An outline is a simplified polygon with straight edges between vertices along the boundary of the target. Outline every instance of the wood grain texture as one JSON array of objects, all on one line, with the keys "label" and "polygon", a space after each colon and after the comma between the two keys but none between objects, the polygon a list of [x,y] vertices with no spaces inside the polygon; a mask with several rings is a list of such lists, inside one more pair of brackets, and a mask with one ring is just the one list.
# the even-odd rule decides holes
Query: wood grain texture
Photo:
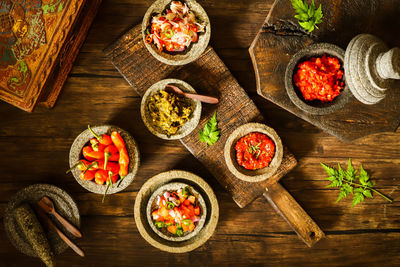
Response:
[{"label": "wood grain texture", "polygon": [[[259,109],[265,119],[279,134],[298,160],[298,165],[280,181],[283,185],[324,231],[327,236],[310,249],[305,246],[288,225],[263,198],[258,198],[243,209],[239,208],[229,194],[189,151],[178,141],[166,142],[149,134],[140,117],[140,98],[104,55],[102,50],[134,25],[139,24],[151,0],[103,0],[102,5],[59,98],[55,107],[51,110],[38,106],[30,115],[4,102],[0,102],[0,186],[0,222],[8,201],[18,190],[35,183],[51,183],[65,189],[78,204],[81,217],[83,238],[73,241],[85,251],[85,258],[78,257],[71,249],[56,257],[57,266],[169,266],[194,264],[198,266],[344,266],[398,266],[400,262],[400,157],[400,131],[374,134],[349,143],[343,142],[256,94],[255,75],[247,49],[263,23],[273,1],[265,0],[218,0],[198,0],[209,15],[213,29],[211,45]],[[190,171],[204,178],[216,193],[220,207],[220,218],[215,234],[203,247],[182,255],[173,255],[156,250],[141,238],[133,219],[133,205],[138,191],[148,178],[173,168]],[[74,138],[90,124],[107,123],[117,125],[129,131],[138,142],[143,162],[136,178],[126,190],[108,198],[101,204],[101,196],[85,191],[65,170],[69,168],[68,153]],[[377,188],[395,200],[391,205],[378,196],[351,209],[351,198],[335,204],[339,190],[326,188],[325,174],[319,163],[323,162],[332,166],[339,162],[345,165],[350,156],[356,167],[362,165],[372,176]],[[0,227],[0,266],[42,266],[40,261],[21,254],[8,241],[3,227]],[[392,38],[398,41],[398,36],[393,34]]]},{"label": "wood grain texture", "polygon": [[[282,163],[275,175],[265,181],[254,183],[246,182],[239,179],[230,172],[226,164],[223,152],[227,137],[238,127],[248,122],[263,122],[264,120],[258,109],[237,82],[212,48],[208,47],[199,59],[192,63],[182,66],[174,66],[163,64],[153,57],[145,47],[142,38],[140,25],[134,27],[115,42],[105,49],[105,54],[128,82],[139,95],[143,95],[149,87],[160,80],[168,78],[176,78],[188,82],[198,93],[218,97],[220,101],[218,105],[211,105],[203,104],[203,113],[199,126],[187,136],[180,140],[185,147],[208,169],[226,190],[231,193],[234,200],[240,207],[244,207],[263,194],[266,187],[275,183],[287,173],[294,168],[297,162],[292,153],[285,147]],[[212,146],[207,146],[199,140],[198,133],[215,112],[217,113],[218,127],[221,131],[221,136],[217,143]]]},{"label": "wood grain texture", "polygon": [[321,4],[324,15],[322,23],[309,35],[298,25],[297,20],[293,17],[295,13],[286,0],[276,0],[264,24],[254,40],[249,50],[252,59],[257,81],[257,90],[260,95],[287,110],[344,141],[351,141],[364,136],[378,132],[395,131],[400,122],[400,90],[392,90],[383,101],[374,105],[365,105],[359,102],[353,97],[343,109],[323,116],[309,114],[301,110],[292,103],[287,94],[284,83],[285,69],[291,57],[298,51],[314,42],[326,42],[338,45],[345,49],[349,41],[359,33],[371,33],[381,38],[391,47],[400,45],[399,39],[393,36],[393,32],[400,27],[400,23],[398,19],[400,12],[397,1],[380,1],[376,0],[360,1],[316,1],[317,5]]}]

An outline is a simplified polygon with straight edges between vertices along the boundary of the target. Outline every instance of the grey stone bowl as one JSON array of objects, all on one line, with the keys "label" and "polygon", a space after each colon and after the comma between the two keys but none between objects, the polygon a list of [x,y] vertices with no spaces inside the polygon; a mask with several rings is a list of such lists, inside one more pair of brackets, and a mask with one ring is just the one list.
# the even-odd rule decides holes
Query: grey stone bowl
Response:
[{"label": "grey stone bowl", "polygon": [[147,27],[151,24],[151,18],[154,13],[162,13],[168,7],[172,0],[156,0],[149,8],[145,14],[142,23],[142,33],[144,44],[150,53],[157,59],[163,63],[170,65],[182,65],[187,64],[197,59],[204,52],[208,45],[210,39],[211,31],[211,27],[209,19],[204,9],[194,0],[180,0],[187,4],[190,10],[192,10],[196,16],[200,21],[205,23],[205,32],[199,33],[197,42],[193,43],[182,52],[174,53],[160,52],[154,44],[148,44],[144,41],[146,36],[145,32]]},{"label": "grey stone bowl", "polygon": [[[70,195],[63,190],[53,185],[45,184],[34,184],[19,191],[12,197],[8,204],[4,214],[4,222],[5,230],[9,239],[13,246],[23,253],[33,257],[37,257],[36,253],[26,239],[26,238],[15,219],[13,212],[16,207],[23,203],[27,203],[32,206],[38,202],[42,197],[47,196],[52,200],[58,213],[78,228],[80,227],[80,217],[77,205]],[[54,232],[44,228],[46,236],[49,241],[50,247],[54,254],[57,255],[65,251],[68,247],[66,243]],[[54,224],[65,234],[71,239],[76,238],[66,230],[66,229],[53,215],[49,215]]]},{"label": "grey stone bowl", "polygon": [[[137,195],[134,206],[134,219],[139,232],[146,241],[153,246],[161,250],[172,253],[182,253],[189,252],[203,245],[213,234],[217,226],[219,215],[219,207],[217,199],[211,187],[200,177],[190,172],[178,170],[171,170],[154,176],[146,181],[146,182],[141,188]],[[157,234],[150,225],[147,215],[147,208],[150,198],[157,189],[166,184],[170,184],[171,183],[181,183],[186,184],[196,189],[196,190],[203,198],[207,212],[203,226],[198,233],[189,239],[177,242],[166,239]]]},{"label": "grey stone bowl", "polygon": [[[129,158],[128,174],[117,187],[119,181],[116,182],[113,187],[110,187],[106,194],[113,194],[121,191],[131,184],[138,170],[140,163],[140,155],[138,146],[136,142],[132,136],[126,131],[116,126],[108,125],[97,126],[91,127],[94,132],[99,135],[106,134],[110,134],[114,131],[118,131],[125,142]],[[88,143],[90,139],[94,137],[90,131],[87,129],[77,136],[72,145],[70,150],[69,159],[70,169],[77,162],[82,159],[81,152],[83,147]],[[72,171],[73,176],[80,185],[89,191],[95,193],[100,194],[104,194],[106,190],[106,185],[98,185],[93,181],[81,180],[80,175],[81,171],[75,167]]]},{"label": "grey stone bowl", "polygon": [[[225,160],[229,170],[238,178],[247,182],[259,182],[267,179],[273,175],[277,170],[282,162],[283,152],[283,148],[281,140],[277,133],[273,129],[269,127],[264,124],[258,123],[248,123],[239,127],[234,131],[231,134],[228,138],[225,144],[224,150],[224,154]],[[262,169],[254,170],[248,170],[239,165],[236,160],[236,153],[235,146],[238,140],[251,132],[257,132],[262,133],[266,135],[274,142],[275,146],[275,154],[269,166]]]},{"label": "grey stone bowl", "polygon": [[287,93],[291,101],[300,109],[310,114],[317,115],[323,115],[331,113],[344,107],[350,99],[352,95],[346,83],[344,74],[342,79],[344,83],[344,87],[341,92],[332,102],[324,103],[318,100],[308,101],[304,100],[300,91],[296,87],[293,82],[293,78],[298,64],[312,57],[319,56],[325,54],[337,57],[339,60],[343,69],[344,63],[344,57],[345,53],[343,49],[335,45],[327,43],[317,43],[306,47],[296,53],[291,59],[286,68],[285,77],[285,85]]},{"label": "grey stone bowl", "polygon": [[[155,233],[156,233],[163,238],[168,240],[177,242],[187,240],[198,234],[203,226],[204,226],[205,220],[207,214],[207,210],[205,202],[203,198],[199,192],[196,191],[194,187],[189,185],[185,183],[177,182],[172,182],[174,183],[169,183],[162,186],[157,189],[151,196],[148,202],[147,207],[147,217],[149,224]],[[198,221],[195,228],[192,232],[188,232],[181,237],[175,236],[167,232],[165,233],[156,227],[154,224],[151,213],[157,207],[155,202],[157,197],[161,195],[167,191],[176,191],[181,188],[185,188],[187,186],[189,190],[198,200],[201,211],[200,217],[200,221]]]},{"label": "grey stone bowl", "polygon": [[195,100],[191,99],[187,99],[188,103],[190,103],[194,108],[193,112],[190,119],[181,127],[175,135],[169,136],[162,132],[162,130],[155,126],[152,121],[147,105],[150,97],[159,91],[165,88],[166,85],[171,84],[176,86],[185,92],[196,93],[196,91],[187,83],[181,80],[177,79],[164,79],[154,84],[149,88],[148,88],[143,97],[141,103],[141,116],[144,123],[151,133],[158,137],[162,139],[169,140],[174,140],[182,138],[186,136],[194,130],[197,126],[200,120],[202,107],[200,101]]}]

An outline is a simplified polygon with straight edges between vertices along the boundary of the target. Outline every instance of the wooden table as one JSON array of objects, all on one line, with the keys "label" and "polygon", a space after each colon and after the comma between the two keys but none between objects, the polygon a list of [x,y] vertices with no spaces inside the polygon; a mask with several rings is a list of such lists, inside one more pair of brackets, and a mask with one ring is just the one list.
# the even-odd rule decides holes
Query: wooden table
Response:
[{"label": "wooden table", "polygon": [[[39,107],[31,115],[5,103],[0,103],[0,174],[0,215],[2,219],[9,198],[23,187],[36,183],[50,183],[67,190],[78,203],[82,219],[83,239],[76,242],[85,250],[87,257],[81,258],[69,250],[56,258],[58,266],[70,266],[173,265],[190,263],[194,265],[222,264],[234,266],[248,264],[285,264],[341,265],[348,264],[391,265],[400,264],[400,132],[376,134],[348,143],[344,143],[256,95],[253,67],[247,50],[272,5],[272,0],[235,1],[223,0],[215,1],[207,0],[199,1],[209,14],[213,29],[211,43],[216,51],[261,110],[266,118],[277,131],[299,161],[298,166],[281,181],[296,199],[325,232],[326,237],[310,249],[305,245],[264,199],[260,198],[244,209],[240,209],[218,183],[178,141],[165,142],[151,135],[142,123],[139,110],[140,98],[105,58],[102,49],[131,27],[139,23],[151,0],[104,0],[102,6],[55,108],[51,110]],[[190,253],[178,255],[161,252],[145,242],[139,234],[133,220],[133,204],[137,193],[143,183],[150,177],[160,172],[176,168],[191,171],[205,178],[215,191],[220,204],[220,219],[215,233],[205,245]],[[129,131],[137,140],[141,149],[143,162],[136,179],[126,190],[110,197],[101,205],[101,196],[87,192],[69,175],[64,174],[68,166],[68,152],[74,138],[89,124],[113,123]],[[325,174],[319,164],[320,161],[333,165],[339,162],[345,164],[350,156],[357,167],[361,163],[372,174],[379,190],[396,200],[390,205],[378,196],[353,209],[349,200],[334,204],[338,191],[326,188]],[[40,262],[18,252],[6,238],[4,228],[0,226],[0,265],[4,266],[28,264],[32,266],[41,266]]]}]

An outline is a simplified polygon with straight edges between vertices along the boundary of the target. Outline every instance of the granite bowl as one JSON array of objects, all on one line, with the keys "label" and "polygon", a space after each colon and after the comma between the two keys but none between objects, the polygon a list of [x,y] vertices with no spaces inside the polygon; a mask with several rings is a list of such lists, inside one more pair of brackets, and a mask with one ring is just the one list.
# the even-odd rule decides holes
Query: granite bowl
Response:
[{"label": "granite bowl", "polygon": [[[119,180],[117,182],[114,186],[109,188],[106,194],[113,194],[123,190],[133,181],[140,165],[140,157],[138,145],[132,136],[126,131],[116,126],[108,125],[97,126],[91,127],[94,132],[99,135],[106,134],[110,134],[114,131],[118,131],[125,142],[129,158],[128,174],[117,187]],[[69,163],[71,168],[83,157],[81,152],[83,147],[88,144],[89,140],[94,137],[92,133],[87,129],[77,136],[71,147],[69,155]],[[107,185],[98,185],[93,181],[83,180],[79,177],[81,172],[78,168],[74,168],[72,171],[73,176],[80,185],[91,192],[99,194],[104,194],[106,190]]]},{"label": "granite bowl", "polygon": [[[60,188],[49,184],[35,184],[19,190],[10,200],[4,213],[4,218],[3,220],[6,232],[9,239],[13,246],[23,253],[33,257],[37,257],[37,255],[27,240],[24,234],[18,225],[13,214],[14,209],[23,203],[28,203],[33,207],[39,200],[45,196],[48,196],[53,202],[58,213],[78,228],[80,227],[80,217],[77,205],[70,195]],[[51,249],[55,255],[63,253],[69,246],[54,232],[44,228],[45,233]],[[71,239],[75,239],[75,237],[71,234],[66,229],[55,217],[51,215],[50,218],[57,227]]]},{"label": "granite bowl", "polygon": [[178,87],[183,91],[193,93],[197,92],[187,83],[181,80],[175,79],[164,79],[154,84],[149,88],[148,88],[143,97],[141,103],[141,116],[144,123],[151,133],[158,137],[162,139],[169,140],[174,140],[182,138],[186,136],[194,130],[197,126],[200,120],[202,107],[200,101],[190,99],[186,99],[194,108],[193,112],[190,119],[181,127],[175,135],[168,136],[167,134],[163,133],[163,131],[153,124],[147,105],[148,102],[151,96],[157,92],[165,88],[169,83]]},{"label": "granite bowl", "polygon": [[153,43],[149,44],[145,42],[146,31],[147,27],[151,24],[151,19],[154,14],[162,13],[168,7],[172,0],[156,0],[149,8],[145,14],[142,23],[142,31],[143,41],[145,46],[152,55],[157,59],[163,63],[170,65],[182,65],[187,64],[197,59],[204,52],[208,45],[210,38],[211,32],[211,28],[209,19],[204,9],[194,0],[180,0],[188,5],[189,9],[193,11],[196,16],[200,21],[205,23],[205,32],[199,33],[197,42],[193,43],[182,52],[172,52],[159,51]]},{"label": "granite bowl", "polygon": [[[258,123],[248,123],[239,127],[231,133],[227,140],[225,144],[224,151],[224,155],[226,163],[230,172],[234,174],[238,178],[247,182],[259,182],[267,179],[273,175],[277,170],[282,162],[283,152],[283,148],[281,140],[277,133],[273,129],[269,127],[264,124]],[[257,132],[262,133],[266,135],[274,142],[275,146],[275,153],[269,166],[261,169],[255,170],[248,170],[239,165],[236,160],[236,154],[235,145],[239,139],[252,132]]]},{"label": "granite bowl", "polygon": [[327,43],[317,43],[306,47],[296,53],[291,59],[286,67],[285,78],[285,85],[287,93],[291,101],[300,109],[310,114],[317,115],[323,115],[331,113],[344,107],[350,99],[352,95],[346,83],[344,74],[342,79],[344,83],[344,87],[339,95],[331,102],[324,103],[318,100],[308,101],[304,100],[302,94],[294,84],[293,79],[298,64],[312,57],[321,56],[325,54],[337,57],[339,60],[343,69],[344,63],[344,57],[345,53],[343,49],[335,45]]},{"label": "granite bowl", "polygon": [[[172,253],[182,253],[189,252],[203,245],[212,235],[216,228],[219,216],[219,207],[217,199],[211,187],[200,177],[190,172],[178,170],[173,170],[161,173],[147,180],[145,184],[141,188],[137,195],[134,206],[134,219],[139,232],[146,241],[153,246],[161,250]],[[204,219],[204,225],[194,236],[189,239],[181,241],[173,241],[163,238],[153,230],[147,216],[147,208],[151,197],[157,189],[165,185],[173,183],[181,183],[186,184],[195,189],[203,198],[207,212]]]},{"label": "granite bowl", "polygon": [[[207,214],[207,210],[205,202],[201,194],[194,187],[182,182],[172,182],[174,183],[169,183],[159,187],[151,196],[148,202],[146,211],[149,224],[155,233],[156,233],[161,237],[167,240],[173,241],[177,242],[187,240],[198,234],[204,225],[206,216]],[[152,211],[157,208],[156,202],[156,198],[161,195],[166,191],[178,191],[176,190],[187,187],[191,193],[198,199],[198,203],[201,210],[200,219],[197,223],[195,229],[191,232],[186,233],[182,236],[178,237],[171,234],[167,231],[162,231],[155,226],[152,217]]]}]

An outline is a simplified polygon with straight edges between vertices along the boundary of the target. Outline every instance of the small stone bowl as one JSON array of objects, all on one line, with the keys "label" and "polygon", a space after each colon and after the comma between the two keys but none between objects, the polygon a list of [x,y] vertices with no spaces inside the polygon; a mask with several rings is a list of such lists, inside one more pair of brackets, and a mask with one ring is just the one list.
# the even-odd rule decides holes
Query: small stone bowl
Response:
[{"label": "small stone bowl", "polygon": [[164,79],[154,84],[149,88],[147,90],[142,99],[141,104],[141,116],[144,123],[151,133],[158,137],[162,139],[169,140],[174,140],[182,138],[186,136],[194,130],[197,126],[200,120],[201,114],[201,102],[196,100],[190,99],[186,99],[194,108],[193,112],[190,119],[181,127],[175,135],[169,136],[162,132],[163,131],[153,124],[147,105],[150,97],[160,90],[165,89],[166,85],[170,84],[174,85],[178,87],[184,92],[197,93],[188,83],[178,79]]},{"label": "small stone bowl", "polygon": [[181,2],[186,3],[189,8],[196,16],[200,21],[205,23],[205,32],[199,33],[197,42],[193,43],[182,52],[171,52],[159,51],[157,47],[153,43],[149,44],[145,43],[146,31],[147,27],[151,24],[152,15],[164,12],[171,2],[171,0],[156,0],[149,8],[145,14],[142,23],[142,31],[143,41],[145,46],[152,55],[157,59],[163,63],[170,65],[182,65],[187,64],[197,59],[204,52],[208,45],[210,38],[211,32],[211,28],[209,19],[204,9],[194,0],[181,0]]},{"label": "small stone bowl", "polygon": [[324,103],[318,100],[308,101],[304,100],[302,94],[294,84],[293,77],[296,71],[298,64],[312,57],[317,57],[325,54],[337,57],[339,60],[343,69],[344,63],[344,55],[345,53],[343,49],[335,45],[327,43],[317,43],[306,47],[295,54],[288,63],[285,74],[285,85],[288,96],[295,105],[302,110],[310,114],[317,115],[323,115],[331,113],[344,107],[350,99],[352,95],[346,83],[344,74],[342,79],[344,83],[344,87],[339,95],[331,102]]},{"label": "small stone bowl", "polygon": [[[184,183],[173,182],[175,183],[169,183],[162,186],[157,189],[151,196],[147,205],[147,217],[149,224],[156,234],[165,239],[168,240],[177,242],[187,240],[198,234],[204,225],[207,212],[206,205],[204,200],[200,193],[196,191],[194,187]],[[156,202],[156,198],[162,194],[167,191],[176,191],[180,189],[187,187],[192,194],[198,199],[199,206],[201,210],[200,219],[197,223],[195,229],[191,232],[185,233],[182,237],[175,236],[171,234],[167,231],[162,231],[155,226],[152,217],[152,211],[157,208]]]},{"label": "small stone bowl", "polygon": [[[224,154],[225,160],[229,170],[238,178],[247,182],[259,182],[267,179],[273,175],[277,170],[282,162],[283,152],[283,148],[282,143],[280,138],[274,130],[264,124],[258,123],[248,123],[239,127],[234,131],[231,134],[228,138],[225,144],[224,150]],[[275,153],[269,166],[262,169],[254,170],[248,170],[239,165],[236,160],[236,153],[235,146],[238,140],[251,132],[258,132],[266,135],[274,142],[275,146]]]},{"label": "small stone bowl", "polygon": [[[91,127],[94,132],[99,135],[106,134],[110,134],[114,131],[119,132],[125,143],[129,157],[128,174],[117,187],[119,180],[107,191],[107,194],[113,194],[121,191],[131,184],[138,170],[140,163],[140,157],[138,145],[132,136],[126,131],[116,126],[108,125],[97,126]],[[72,145],[70,150],[69,159],[70,169],[83,157],[81,153],[83,147],[88,144],[89,140],[94,137],[92,133],[87,129],[77,136]],[[99,185],[92,181],[83,180],[79,177],[81,172],[78,168],[74,168],[71,172],[78,183],[88,191],[99,194],[104,194],[106,190],[107,185]]]},{"label": "small stone bowl", "polygon": [[[211,187],[200,177],[190,172],[178,170],[172,170],[166,172],[160,173],[152,177],[145,182],[139,191],[136,197],[134,207],[134,215],[135,223],[141,236],[151,245],[163,251],[171,253],[184,253],[189,252],[203,245],[213,234],[217,226],[219,215],[219,207],[217,199]],[[196,234],[189,239],[177,242],[161,237],[151,226],[151,224],[148,219],[148,204],[150,199],[159,188],[170,183],[180,183],[188,185],[201,195],[205,203],[203,207],[207,212],[202,217],[204,216],[204,225],[200,228]]]}]

